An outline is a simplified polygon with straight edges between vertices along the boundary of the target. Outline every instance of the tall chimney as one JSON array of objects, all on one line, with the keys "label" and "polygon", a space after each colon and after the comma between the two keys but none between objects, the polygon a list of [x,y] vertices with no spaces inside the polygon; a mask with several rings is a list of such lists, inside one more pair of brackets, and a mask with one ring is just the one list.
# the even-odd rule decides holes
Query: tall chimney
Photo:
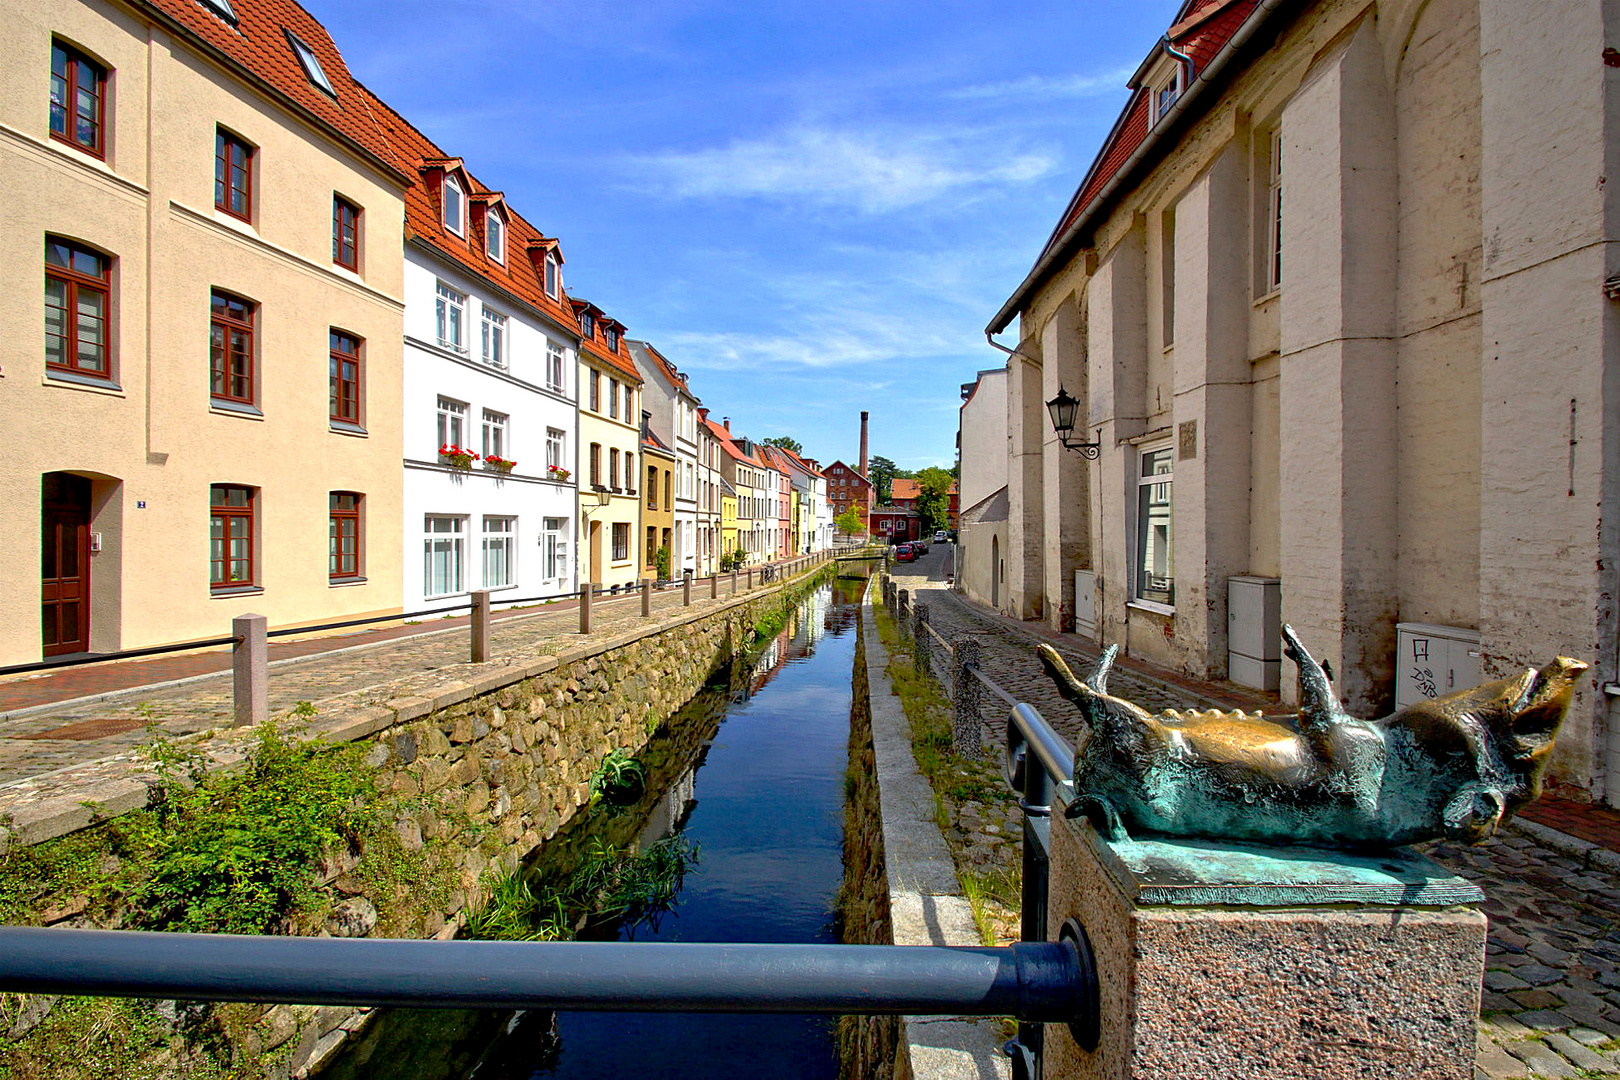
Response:
[{"label": "tall chimney", "polygon": [[730,424],[729,417],[723,417],[723,425],[725,430],[729,433],[731,429],[730,428]]},{"label": "tall chimney", "polygon": [[868,422],[869,414],[866,410],[860,413],[861,420],[860,431],[859,466],[858,471],[863,478],[869,478],[868,467]]}]

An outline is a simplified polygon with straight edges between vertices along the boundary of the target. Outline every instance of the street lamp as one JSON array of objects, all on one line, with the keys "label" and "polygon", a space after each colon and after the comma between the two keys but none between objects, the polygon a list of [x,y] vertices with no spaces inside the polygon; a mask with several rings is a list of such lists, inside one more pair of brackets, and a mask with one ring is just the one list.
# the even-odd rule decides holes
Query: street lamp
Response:
[{"label": "street lamp", "polygon": [[1068,394],[1060,383],[1060,390],[1058,395],[1046,402],[1054,429],[1062,446],[1066,449],[1079,451],[1086,459],[1096,460],[1100,453],[1100,442],[1070,442],[1070,436],[1074,429],[1078,411],[1079,401]]}]

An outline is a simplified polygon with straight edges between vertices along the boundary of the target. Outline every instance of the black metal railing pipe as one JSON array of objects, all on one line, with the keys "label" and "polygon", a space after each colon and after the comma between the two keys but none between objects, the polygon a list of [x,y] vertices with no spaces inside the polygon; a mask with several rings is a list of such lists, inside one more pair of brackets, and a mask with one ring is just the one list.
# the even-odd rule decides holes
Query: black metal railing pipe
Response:
[{"label": "black metal railing pipe", "polygon": [[1083,941],[1025,942],[1002,948],[666,943],[529,943],[243,936],[14,927],[0,927],[0,991],[100,996],[444,1008],[562,1008],[583,1010],[1011,1015],[1025,1021],[1074,1023],[1096,1014],[1096,988],[1089,948]]}]

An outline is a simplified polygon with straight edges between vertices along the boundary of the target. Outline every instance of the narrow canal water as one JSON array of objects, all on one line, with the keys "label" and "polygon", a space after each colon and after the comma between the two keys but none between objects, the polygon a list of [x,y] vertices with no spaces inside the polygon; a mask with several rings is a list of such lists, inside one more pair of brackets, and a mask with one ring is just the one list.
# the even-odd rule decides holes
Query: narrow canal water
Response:
[{"label": "narrow canal water", "polygon": [[[832,910],[842,879],[842,821],[852,674],[862,580],[838,579],[808,594],[789,615],[785,625],[695,698],[642,755],[650,790],[640,804],[611,819],[595,815],[552,845],[577,851],[598,836],[633,838],[642,849],[675,833],[700,852],[671,908],[656,920],[596,935],[641,941],[809,943],[836,941]],[[821,1016],[604,1012],[482,1013],[391,1010],[322,1075],[323,1079],[415,1077],[433,1080],[619,1080],[732,1078],[767,1073],[779,1080],[829,1080],[838,1074],[832,1018]]]}]

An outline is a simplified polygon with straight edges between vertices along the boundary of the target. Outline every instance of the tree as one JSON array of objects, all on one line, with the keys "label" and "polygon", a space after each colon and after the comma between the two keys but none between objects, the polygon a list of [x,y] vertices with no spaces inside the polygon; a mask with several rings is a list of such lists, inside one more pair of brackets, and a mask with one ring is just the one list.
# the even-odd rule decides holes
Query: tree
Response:
[{"label": "tree", "polygon": [[892,496],[892,480],[898,473],[898,468],[892,460],[882,456],[873,456],[869,461],[868,478],[875,486],[878,504],[888,504]]},{"label": "tree", "polygon": [[927,467],[916,474],[920,490],[916,506],[925,533],[948,527],[949,522],[949,492],[954,479],[949,471],[936,467]]},{"label": "tree", "polygon": [[787,436],[778,436],[763,440],[763,444],[782,448],[796,455],[802,455],[803,446],[799,441]]},{"label": "tree", "polygon": [[867,530],[865,523],[858,512],[852,506],[836,517],[834,523],[837,530],[848,536],[864,536]]}]

